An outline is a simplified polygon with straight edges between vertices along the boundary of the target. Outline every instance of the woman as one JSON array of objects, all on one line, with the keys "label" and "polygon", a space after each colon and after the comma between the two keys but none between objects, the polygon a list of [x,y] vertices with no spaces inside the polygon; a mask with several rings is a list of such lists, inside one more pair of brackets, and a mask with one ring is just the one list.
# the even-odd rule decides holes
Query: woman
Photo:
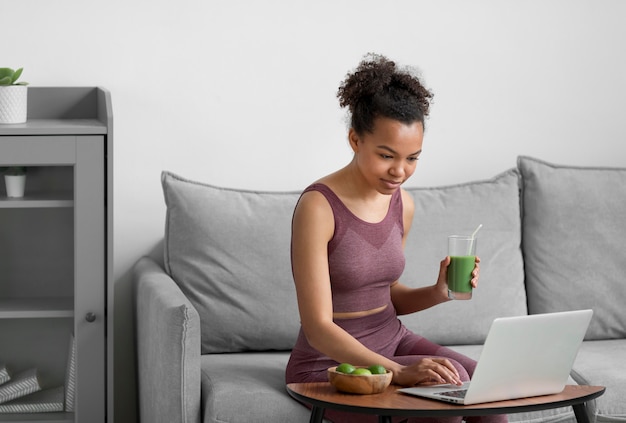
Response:
[{"label": "woman", "polygon": [[[399,282],[405,263],[403,249],[413,218],[414,206],[412,198],[400,187],[413,173],[422,150],[425,119],[428,115],[432,95],[415,76],[396,67],[395,63],[380,55],[368,55],[341,85],[338,94],[341,106],[349,108],[352,120],[347,139],[355,155],[347,166],[318,180],[304,191],[294,211],[292,230],[292,264],[302,328],[286,369],[286,382],[310,382],[327,380],[326,369],[341,362],[364,366],[380,364],[393,372],[393,383],[403,385],[450,383],[459,385],[471,378],[476,362],[407,330],[396,316],[420,311],[448,300],[446,278],[449,256],[441,261],[438,279],[432,286],[413,289]],[[329,411],[325,415],[335,422],[366,421],[365,416]],[[471,284],[476,288],[479,275],[479,261],[477,257]],[[503,416],[493,416],[482,420],[507,421]]]}]

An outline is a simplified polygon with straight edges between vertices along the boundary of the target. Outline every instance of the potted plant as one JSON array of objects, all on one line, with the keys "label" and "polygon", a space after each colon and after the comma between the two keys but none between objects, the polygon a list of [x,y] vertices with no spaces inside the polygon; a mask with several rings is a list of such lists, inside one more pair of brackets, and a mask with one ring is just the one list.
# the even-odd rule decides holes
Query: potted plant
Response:
[{"label": "potted plant", "polygon": [[23,72],[23,67],[16,70],[9,68],[0,68],[0,124],[7,124],[22,123],[26,122],[27,116],[27,82],[17,82]]},{"label": "potted plant", "polygon": [[14,166],[10,167],[2,168],[4,175],[7,197],[19,198],[24,196],[25,183],[26,177],[26,167],[20,166]]}]

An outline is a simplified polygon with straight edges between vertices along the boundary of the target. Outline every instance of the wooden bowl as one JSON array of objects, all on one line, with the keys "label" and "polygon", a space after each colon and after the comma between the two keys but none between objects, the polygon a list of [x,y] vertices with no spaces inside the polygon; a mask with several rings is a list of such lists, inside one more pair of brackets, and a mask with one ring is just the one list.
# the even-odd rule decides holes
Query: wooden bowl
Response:
[{"label": "wooden bowl", "polygon": [[338,391],[357,394],[374,394],[382,392],[389,386],[392,380],[392,372],[388,370],[386,374],[360,375],[355,375],[336,372],[336,366],[328,369],[328,375],[329,381]]}]

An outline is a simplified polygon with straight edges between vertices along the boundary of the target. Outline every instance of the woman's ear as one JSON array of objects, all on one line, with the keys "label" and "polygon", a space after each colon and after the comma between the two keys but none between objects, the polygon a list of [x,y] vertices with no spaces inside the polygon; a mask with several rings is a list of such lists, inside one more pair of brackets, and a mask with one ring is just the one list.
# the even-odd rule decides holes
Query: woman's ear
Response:
[{"label": "woman's ear", "polygon": [[352,149],[354,153],[357,153],[358,151],[360,138],[356,131],[352,128],[350,128],[348,135],[349,142]]}]

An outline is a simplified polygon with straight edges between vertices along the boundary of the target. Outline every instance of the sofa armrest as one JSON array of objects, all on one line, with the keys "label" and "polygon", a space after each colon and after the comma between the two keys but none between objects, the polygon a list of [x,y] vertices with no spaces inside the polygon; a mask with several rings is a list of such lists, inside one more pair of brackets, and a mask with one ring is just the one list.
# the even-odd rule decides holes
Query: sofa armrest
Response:
[{"label": "sofa armrest", "polygon": [[143,257],[133,267],[133,278],[136,328],[139,413],[141,422],[160,423],[199,423],[201,415],[200,378],[200,320],[197,312],[176,284],[155,261],[148,257]]}]

